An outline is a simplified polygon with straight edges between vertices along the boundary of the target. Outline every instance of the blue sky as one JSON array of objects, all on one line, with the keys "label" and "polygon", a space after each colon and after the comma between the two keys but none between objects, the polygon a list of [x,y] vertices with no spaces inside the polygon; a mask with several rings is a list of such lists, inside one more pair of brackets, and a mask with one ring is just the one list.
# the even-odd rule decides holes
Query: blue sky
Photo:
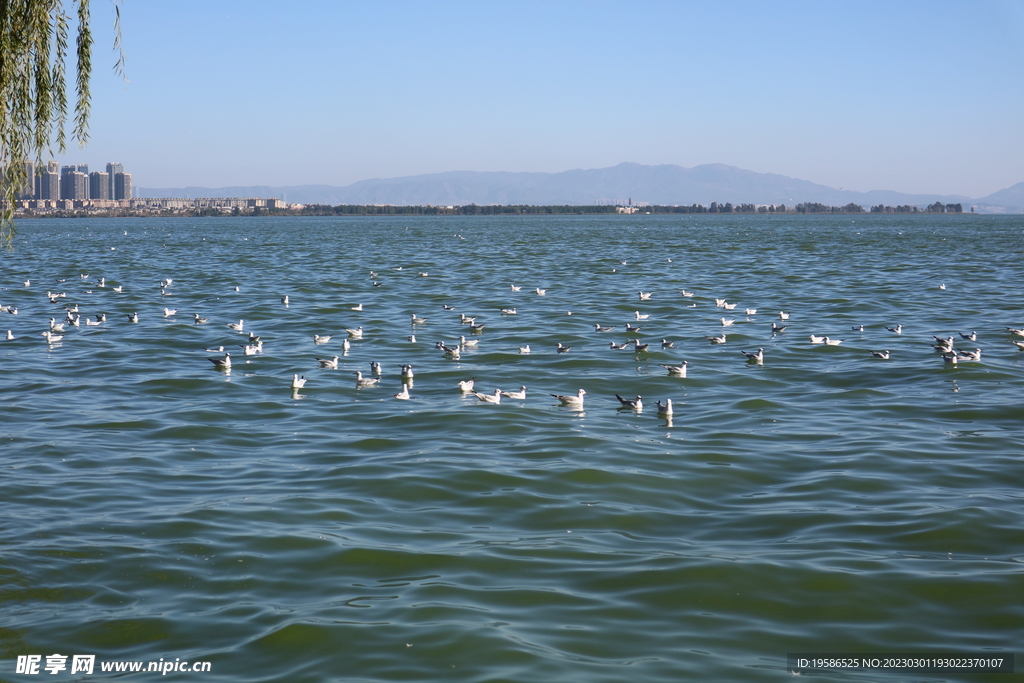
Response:
[{"label": "blue sky", "polygon": [[93,0],[95,49],[91,135],[88,147],[59,157],[62,162],[122,162],[140,187],[325,184],[453,170],[550,171],[610,166],[624,161],[687,166],[718,163],[801,178],[843,189],[946,193],[980,197],[1024,180],[1024,0],[857,2],[500,2],[415,2],[123,0],[121,8],[128,83],[113,73],[111,3]]}]

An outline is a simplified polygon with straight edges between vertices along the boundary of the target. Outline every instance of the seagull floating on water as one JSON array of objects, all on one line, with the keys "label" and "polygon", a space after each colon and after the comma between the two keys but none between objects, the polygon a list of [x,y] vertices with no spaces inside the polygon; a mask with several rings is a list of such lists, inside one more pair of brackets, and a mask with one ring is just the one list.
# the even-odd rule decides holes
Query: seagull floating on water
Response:
[{"label": "seagull floating on water", "polygon": [[378,376],[382,376],[382,367],[380,363],[376,361],[371,361],[370,364],[371,374]]},{"label": "seagull floating on water", "polygon": [[780,320],[788,320],[791,314],[780,311],[779,316]]},{"label": "seagull floating on water", "polygon": [[638,291],[638,297],[640,301],[650,300],[653,292],[648,292]]},{"label": "seagull floating on water", "polygon": [[633,342],[628,340],[620,344],[616,344],[615,342],[610,342],[609,345],[610,349],[615,350],[623,350],[628,348]]},{"label": "seagull floating on water", "polygon": [[668,348],[673,348],[674,346],[674,341],[671,341],[666,339],[662,339],[661,342],[661,346],[663,349]]},{"label": "seagull floating on water", "polygon": [[578,407],[582,407],[584,401],[584,397],[587,392],[582,388],[578,390],[577,395],[560,395],[550,394],[560,401],[562,405]]},{"label": "seagull floating on water", "polygon": [[684,289],[681,289],[680,292],[683,297],[692,297],[696,294],[693,292],[688,292]]},{"label": "seagull floating on water", "polygon": [[890,350],[885,350],[883,351],[872,351],[870,352],[873,357],[875,357],[886,360],[890,359]]},{"label": "seagull floating on water", "polygon": [[362,312],[360,311],[363,311],[363,305],[360,303],[355,306],[351,307],[350,310]]},{"label": "seagull floating on water", "polygon": [[659,415],[665,415],[669,416],[673,414],[673,408],[671,399],[666,399],[664,404],[660,401],[656,402],[657,407],[657,411]]},{"label": "seagull floating on water", "polygon": [[511,399],[520,400],[525,400],[526,396],[527,386],[521,386],[519,391],[500,391],[501,395]]},{"label": "seagull floating on water", "polygon": [[469,393],[473,392],[475,384],[475,378],[471,378],[470,380],[458,381],[457,383],[462,393]]},{"label": "seagull floating on water", "polygon": [[198,313],[194,313],[194,324],[197,325],[204,324],[210,321],[208,317],[201,317]]},{"label": "seagull floating on water", "polygon": [[772,321],[772,334],[780,333],[784,331],[789,325],[779,325]]},{"label": "seagull floating on water", "polygon": [[214,366],[217,370],[230,370],[231,366],[231,358],[229,353],[225,352],[224,358],[217,359],[213,358],[208,359]]},{"label": "seagull floating on water", "polygon": [[974,342],[976,341],[977,335],[976,331],[972,331],[970,334],[958,333],[964,340],[968,340]]},{"label": "seagull floating on water", "polygon": [[626,399],[617,394],[614,395],[620,403],[622,408],[634,410],[637,412],[641,412],[643,407],[642,398],[639,394],[635,399]]},{"label": "seagull floating on water", "polygon": [[595,331],[601,333],[610,332],[614,330],[614,326],[602,326],[598,324],[595,324]]},{"label": "seagull floating on water", "polygon": [[529,354],[530,352],[530,347],[529,345],[525,345],[523,346],[519,346],[519,353],[522,354]]},{"label": "seagull floating on water", "polygon": [[164,317],[170,317],[175,315],[177,311],[177,309],[163,308]]},{"label": "seagull floating on water", "polygon": [[635,317],[635,319],[638,321],[642,320],[646,320],[650,318],[650,314],[642,314],[638,311],[634,311]]},{"label": "seagull floating on water", "polygon": [[420,324],[424,324],[428,321],[426,318],[418,317],[414,314],[410,314],[411,316],[411,324],[415,325]]},{"label": "seagull floating on water", "polygon": [[380,380],[380,378],[363,378],[361,371],[356,370],[354,373],[356,377],[356,384],[357,388],[366,388],[375,386]]},{"label": "seagull floating on water", "polygon": [[393,395],[395,399],[406,400],[410,399],[410,395],[409,388],[408,384],[403,384],[401,391],[397,394]]},{"label": "seagull floating on water", "polygon": [[754,315],[758,312],[756,308],[752,309],[751,308],[747,308],[746,310],[745,308],[745,314],[748,315]]},{"label": "seagull floating on water", "polygon": [[642,353],[648,352],[650,345],[649,343],[642,343],[637,339],[633,340],[635,354],[636,353]]},{"label": "seagull floating on water", "polygon": [[659,365],[668,371],[668,375],[671,376],[685,378],[687,373],[688,361],[682,361],[682,364],[678,366],[674,366],[663,364]]},{"label": "seagull floating on water", "polygon": [[813,344],[825,344],[825,336],[817,336],[813,335],[809,335],[810,343]]},{"label": "seagull floating on water", "polygon": [[413,369],[411,365],[401,365],[401,377],[404,379],[412,379],[414,376]]},{"label": "seagull floating on water", "polygon": [[6,335],[6,340],[14,340],[15,338],[11,330],[7,330]]},{"label": "seagull floating on water", "polygon": [[313,334],[312,336],[315,344],[323,344],[329,342],[333,335],[321,335]]},{"label": "seagull floating on water", "polygon": [[499,404],[501,397],[501,392],[499,389],[495,389],[494,394],[474,393],[474,396],[483,403]]},{"label": "seagull floating on water", "polygon": [[826,345],[830,345],[837,346],[843,343],[844,340],[840,339],[830,339],[827,335],[822,339]]},{"label": "seagull floating on water", "polygon": [[339,356],[335,356],[330,359],[324,359],[318,358],[316,359],[319,363],[321,367],[331,369],[338,369],[339,365]]},{"label": "seagull floating on water", "polygon": [[705,336],[712,344],[725,344],[727,340],[727,336],[724,332],[721,336]]},{"label": "seagull floating on water", "polygon": [[240,319],[238,323],[227,323],[226,326],[234,330],[238,331],[242,331],[244,326],[244,320]]},{"label": "seagull floating on water", "polygon": [[350,338],[358,339],[362,338],[363,334],[363,330],[362,326],[358,326],[360,327],[354,329],[346,328],[346,332],[347,332]]},{"label": "seagull floating on water", "polygon": [[546,294],[546,289],[536,288],[535,290],[536,294],[542,296]]},{"label": "seagull floating on water", "polygon": [[516,308],[507,309],[504,308],[500,310],[503,315],[516,315],[517,313]]},{"label": "seagull floating on water", "polygon": [[863,333],[864,331],[864,326],[862,325],[856,325],[858,326],[853,326],[851,329],[854,331]]},{"label": "seagull floating on water", "polygon": [[896,328],[886,326],[885,329],[886,329],[897,334],[901,334],[903,328],[902,324],[897,324]]},{"label": "seagull floating on water", "polygon": [[289,306],[290,300],[288,295],[285,295],[285,296],[281,298],[281,303],[285,306]]},{"label": "seagull floating on water", "polygon": [[307,380],[304,376],[300,377],[298,374],[294,374],[291,383],[291,388],[296,389],[303,388]]},{"label": "seagull floating on water", "polygon": [[40,335],[46,338],[48,343],[53,343],[58,342],[63,339],[63,335],[56,335],[48,330],[41,333]]},{"label": "seagull floating on water", "polygon": [[735,319],[727,319],[723,317],[723,318],[720,319],[723,327],[730,326],[734,324],[735,323]]},{"label": "seagull floating on water", "polygon": [[759,363],[763,363],[764,357],[763,348],[759,348],[756,352],[741,352],[749,359],[747,360]]},{"label": "seagull floating on water", "polygon": [[557,353],[560,353],[559,354],[568,352],[573,347],[569,346],[564,346],[561,342],[557,342]]},{"label": "seagull floating on water", "polygon": [[521,291],[521,286],[511,285],[510,286],[510,290],[513,292],[517,292]]}]

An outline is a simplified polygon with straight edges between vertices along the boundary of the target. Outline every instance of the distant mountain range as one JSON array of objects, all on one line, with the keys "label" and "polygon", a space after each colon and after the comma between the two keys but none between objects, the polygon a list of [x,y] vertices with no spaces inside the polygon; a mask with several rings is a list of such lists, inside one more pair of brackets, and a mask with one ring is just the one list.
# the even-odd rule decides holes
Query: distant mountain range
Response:
[{"label": "distant mountain range", "polygon": [[885,190],[858,192],[838,189],[776,174],[760,173],[720,164],[710,164],[687,168],[676,165],[644,165],[625,162],[610,168],[571,170],[557,173],[457,171],[386,179],[363,180],[344,187],[326,185],[160,188],[136,188],[136,197],[278,197],[290,203],[308,204],[479,205],[590,205],[600,202],[644,202],[661,205],[708,204],[718,202],[794,205],[805,201],[840,206],[853,202],[867,208],[878,204],[923,206],[937,202],[962,204],[967,211],[971,205],[985,213],[1024,213],[1024,182],[979,199],[956,195],[908,194]]}]

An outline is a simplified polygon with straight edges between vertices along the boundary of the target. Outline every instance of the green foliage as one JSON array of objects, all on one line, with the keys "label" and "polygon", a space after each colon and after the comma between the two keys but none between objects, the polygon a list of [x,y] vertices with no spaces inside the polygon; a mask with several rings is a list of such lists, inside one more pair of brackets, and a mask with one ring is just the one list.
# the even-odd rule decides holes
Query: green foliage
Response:
[{"label": "green foliage", "polygon": [[[16,195],[30,182],[23,161],[34,158],[40,164],[44,155],[52,153],[51,144],[55,143],[58,151],[64,152],[66,144],[65,125],[67,117],[65,66],[67,56],[70,18],[62,0],[0,0],[0,191],[0,241],[10,246],[14,233],[13,219]],[[87,140],[90,105],[89,78],[92,70],[89,0],[71,0],[76,9],[77,20],[76,55],[76,99],[72,137],[83,146]],[[120,50],[120,32],[118,27],[114,45],[120,55],[115,69],[123,75],[123,54]],[[119,27],[119,8],[115,5]]]}]

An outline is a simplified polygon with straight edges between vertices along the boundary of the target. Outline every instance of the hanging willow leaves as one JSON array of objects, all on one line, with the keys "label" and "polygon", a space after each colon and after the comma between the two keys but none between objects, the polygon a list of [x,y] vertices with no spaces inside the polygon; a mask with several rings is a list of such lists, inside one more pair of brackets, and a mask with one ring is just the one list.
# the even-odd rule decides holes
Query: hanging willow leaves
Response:
[{"label": "hanging willow leaves", "polygon": [[[44,155],[52,153],[52,144],[62,153],[66,147],[67,100],[65,74],[71,18],[66,12],[64,0],[0,0],[0,191],[0,241],[10,247],[14,234],[13,220],[17,196],[35,180],[28,176],[25,161],[32,159],[41,165]],[[89,0],[73,0],[76,7],[76,99],[72,137],[83,147],[87,141],[90,106],[89,80],[91,72],[92,35],[90,29]],[[123,74],[123,54],[120,41],[120,11],[115,4],[115,46],[120,56],[114,69]]]}]

